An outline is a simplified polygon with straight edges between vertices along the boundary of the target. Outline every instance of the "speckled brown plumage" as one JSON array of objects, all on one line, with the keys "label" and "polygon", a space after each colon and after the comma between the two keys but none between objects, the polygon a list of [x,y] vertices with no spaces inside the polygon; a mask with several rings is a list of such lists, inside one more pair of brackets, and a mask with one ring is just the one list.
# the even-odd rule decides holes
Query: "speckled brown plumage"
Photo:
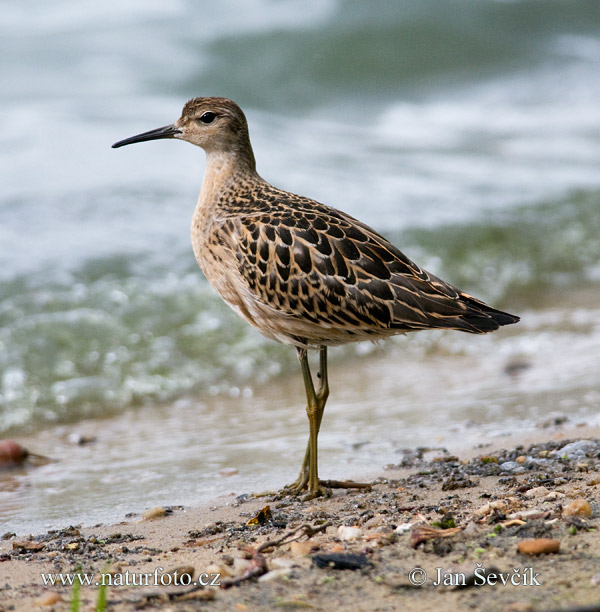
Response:
[{"label": "speckled brown plumage", "polygon": [[[377,232],[345,213],[307,198],[275,188],[257,174],[245,116],[235,102],[222,98],[195,98],[185,105],[180,119],[174,124],[121,141],[116,146],[160,138],[179,138],[203,147],[207,154],[206,173],[192,223],[192,243],[197,260],[208,280],[226,302],[267,337],[296,346],[301,360],[307,393],[311,436],[301,474],[294,487],[300,491],[307,483],[312,494],[318,493],[316,462],[316,438],[328,392],[326,376],[326,347],[366,339],[374,340],[409,331],[428,329],[454,329],[471,333],[485,333],[518,321],[518,317],[496,310],[423,270]],[[321,385],[315,392],[306,357],[306,349],[321,349]]]}]

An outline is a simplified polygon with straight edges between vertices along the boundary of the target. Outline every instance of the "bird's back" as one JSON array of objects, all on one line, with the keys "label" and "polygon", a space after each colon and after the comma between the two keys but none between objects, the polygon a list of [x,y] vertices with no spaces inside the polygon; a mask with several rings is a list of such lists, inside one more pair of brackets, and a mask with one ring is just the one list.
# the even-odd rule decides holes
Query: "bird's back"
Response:
[{"label": "bird's back", "polygon": [[403,332],[438,328],[459,330],[472,333],[485,333],[518,321],[518,317],[494,309],[423,270],[374,230],[347,214],[309,199],[274,188],[256,175],[255,179],[238,184],[234,194],[223,194],[214,202],[198,259],[209,280],[234,308],[267,336],[288,343],[304,346],[334,345],[358,340],[382,338]]}]

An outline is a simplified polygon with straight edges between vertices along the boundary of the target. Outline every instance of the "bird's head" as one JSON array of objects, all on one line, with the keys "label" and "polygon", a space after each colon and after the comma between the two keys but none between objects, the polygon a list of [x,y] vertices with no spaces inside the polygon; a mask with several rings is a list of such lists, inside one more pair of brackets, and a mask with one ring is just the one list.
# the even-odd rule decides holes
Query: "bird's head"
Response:
[{"label": "bird's head", "polygon": [[200,97],[189,100],[183,108],[181,116],[175,123],[139,134],[120,141],[111,146],[115,148],[139,142],[160,139],[173,138],[183,140],[203,148],[207,153],[216,152],[251,152],[249,138],[247,121],[243,112],[236,103],[226,98],[210,97]]}]

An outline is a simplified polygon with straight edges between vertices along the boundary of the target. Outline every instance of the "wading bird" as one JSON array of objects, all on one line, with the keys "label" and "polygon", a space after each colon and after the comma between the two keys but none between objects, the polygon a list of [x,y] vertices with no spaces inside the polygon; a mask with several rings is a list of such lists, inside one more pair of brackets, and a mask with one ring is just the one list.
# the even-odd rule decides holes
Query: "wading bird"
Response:
[{"label": "wading bird", "polygon": [[[267,337],[296,347],[305,384],[310,435],[299,478],[285,490],[297,494],[307,489],[309,498],[321,492],[318,476],[317,439],[324,409],[329,393],[327,370],[327,347],[362,340],[376,340],[411,331],[430,329],[453,329],[480,335],[519,321],[518,317],[495,309],[423,270],[377,232],[345,213],[310,199],[273,187],[257,173],[245,115],[236,103],[225,98],[201,97],[186,102],[180,117],[174,124],[140,134],[115,143],[114,148],[138,142],[169,138],[183,140],[204,148],[207,157],[205,174],[191,227],[193,249],[199,265],[211,285],[237,313]],[[320,350],[319,385],[315,388],[307,356],[308,349]]]}]

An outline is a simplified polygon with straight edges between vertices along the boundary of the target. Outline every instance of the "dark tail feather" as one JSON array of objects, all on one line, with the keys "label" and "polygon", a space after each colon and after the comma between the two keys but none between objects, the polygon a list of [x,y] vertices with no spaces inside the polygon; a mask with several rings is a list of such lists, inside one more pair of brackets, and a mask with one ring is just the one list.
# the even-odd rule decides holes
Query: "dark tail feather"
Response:
[{"label": "dark tail feather", "polygon": [[[461,297],[472,309],[466,313],[461,317],[468,326],[474,328],[472,333],[486,333],[497,329],[502,326],[514,324],[520,321],[520,317],[495,309],[480,301],[467,295],[463,294]],[[471,331],[468,328],[464,331]]]}]

